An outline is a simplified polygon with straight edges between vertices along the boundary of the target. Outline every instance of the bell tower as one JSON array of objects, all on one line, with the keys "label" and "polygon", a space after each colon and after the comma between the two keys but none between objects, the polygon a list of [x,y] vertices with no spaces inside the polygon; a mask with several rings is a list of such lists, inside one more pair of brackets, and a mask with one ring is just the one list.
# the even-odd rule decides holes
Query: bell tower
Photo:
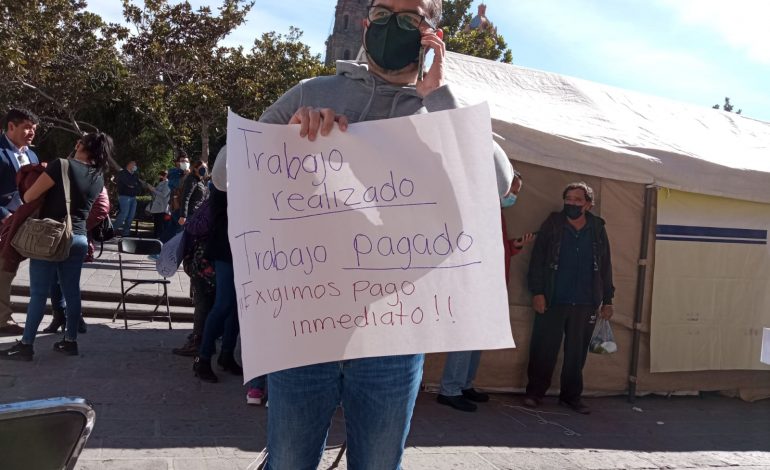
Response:
[{"label": "bell tower", "polygon": [[335,12],[335,19],[333,29],[326,42],[326,51],[325,62],[327,66],[333,66],[336,60],[352,60],[356,58],[361,47],[363,31],[362,20],[366,17],[370,0],[338,0]]}]

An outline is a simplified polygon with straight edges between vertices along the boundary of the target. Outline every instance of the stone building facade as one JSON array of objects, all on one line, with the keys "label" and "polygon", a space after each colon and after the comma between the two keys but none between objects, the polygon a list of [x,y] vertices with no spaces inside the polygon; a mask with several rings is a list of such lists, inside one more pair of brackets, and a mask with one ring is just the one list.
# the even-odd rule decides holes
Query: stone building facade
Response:
[{"label": "stone building facade", "polygon": [[335,12],[335,18],[333,30],[326,42],[326,52],[325,61],[328,66],[334,65],[336,60],[351,60],[356,58],[362,45],[362,37],[363,31],[362,20],[366,17],[370,0],[338,0]]}]

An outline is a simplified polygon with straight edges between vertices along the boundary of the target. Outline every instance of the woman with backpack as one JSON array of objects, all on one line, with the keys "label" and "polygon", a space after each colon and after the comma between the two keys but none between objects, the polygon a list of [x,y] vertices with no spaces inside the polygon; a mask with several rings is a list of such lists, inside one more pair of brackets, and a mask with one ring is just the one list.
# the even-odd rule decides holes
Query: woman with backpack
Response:
[{"label": "woman with backpack", "polygon": [[[53,280],[58,276],[63,294],[67,304],[67,325],[64,338],[54,344],[54,350],[66,355],[78,355],[77,333],[81,316],[80,275],[88,247],[87,241],[86,220],[94,201],[104,187],[103,173],[113,152],[112,138],[103,133],[91,133],[83,136],[76,144],[74,158],[70,160],[57,160],[50,163],[46,170],[22,196],[26,204],[44,197],[38,218],[65,221],[69,217],[71,221],[72,238],[67,257],[64,261],[48,261],[40,259],[30,259],[30,297],[22,340],[10,348],[0,351],[0,359],[31,361],[34,355],[33,344],[46,307],[46,302]],[[70,189],[68,195],[64,194],[67,185]],[[68,168],[65,176],[62,168]]]}]

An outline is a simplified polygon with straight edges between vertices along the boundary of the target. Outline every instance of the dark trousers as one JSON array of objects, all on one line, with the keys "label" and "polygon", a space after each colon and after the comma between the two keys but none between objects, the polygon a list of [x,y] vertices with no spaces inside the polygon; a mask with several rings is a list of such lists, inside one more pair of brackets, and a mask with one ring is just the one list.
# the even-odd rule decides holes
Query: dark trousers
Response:
[{"label": "dark trousers", "polygon": [[590,305],[554,305],[543,314],[536,314],[532,333],[528,371],[527,395],[542,398],[549,388],[563,338],[564,338],[564,352],[560,383],[560,399],[569,402],[579,399],[583,390],[582,372],[587,356],[588,348],[596,320],[596,309]]},{"label": "dark trousers", "polygon": [[193,329],[192,334],[196,336],[202,336],[207,317],[214,304],[215,298],[215,292],[207,287],[206,282],[197,277],[191,277],[191,287],[194,306]]},{"label": "dark trousers", "polygon": [[154,238],[161,240],[165,228],[166,220],[165,222],[166,213],[152,213],[154,229]]}]

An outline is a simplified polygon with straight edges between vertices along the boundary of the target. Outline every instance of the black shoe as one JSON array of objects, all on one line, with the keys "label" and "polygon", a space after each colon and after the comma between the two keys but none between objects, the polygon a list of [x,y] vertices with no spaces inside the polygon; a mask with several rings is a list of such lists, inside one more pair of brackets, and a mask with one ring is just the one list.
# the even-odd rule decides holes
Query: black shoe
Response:
[{"label": "black shoe", "polygon": [[568,401],[560,399],[559,402],[560,405],[570,408],[576,412],[580,414],[589,415],[591,412],[590,408],[583,403],[581,399],[577,399]]},{"label": "black shoe", "polygon": [[189,335],[186,343],[180,348],[173,348],[172,351],[173,354],[186,357],[193,357],[197,354],[201,341],[201,337],[198,335]]},{"label": "black shoe", "polygon": [[0,360],[8,360],[31,361],[33,360],[34,352],[33,346],[25,344],[19,341],[17,341],[15,345],[8,349],[2,350],[0,352]]},{"label": "black shoe", "polygon": [[57,333],[60,327],[63,334],[65,330],[66,320],[65,310],[53,310],[52,314],[53,318],[49,326],[42,330],[42,333]]},{"label": "black shoe", "polygon": [[77,341],[68,341],[63,339],[60,341],[53,344],[53,350],[61,353],[67,355],[74,356],[79,354],[78,349],[78,345]]},{"label": "black shoe", "polygon": [[489,401],[489,396],[488,394],[476,391],[474,388],[471,388],[462,390],[462,396],[468,400],[475,402],[482,403]]},{"label": "black shoe", "polygon": [[193,368],[196,377],[200,378],[203,381],[211,383],[218,383],[218,378],[214,373],[211,367],[210,360],[206,360],[196,356],[194,361]]},{"label": "black shoe", "polygon": [[231,352],[222,351],[219,355],[217,360],[217,364],[225,371],[229,371],[234,375],[243,376],[243,370],[241,366],[235,361],[233,353]]},{"label": "black shoe", "polygon": [[82,317],[81,317],[78,324],[78,333],[85,334],[83,333],[87,333],[87,325]]},{"label": "black shoe", "polygon": [[440,394],[437,397],[437,402],[441,404],[447,405],[455,409],[462,411],[469,412],[473,412],[477,410],[477,406],[473,403],[470,402],[461,396],[447,396]]},{"label": "black shoe", "polygon": [[522,402],[525,407],[534,409],[540,406],[542,402],[540,398],[532,396],[526,396],[523,400],[523,402]]}]

